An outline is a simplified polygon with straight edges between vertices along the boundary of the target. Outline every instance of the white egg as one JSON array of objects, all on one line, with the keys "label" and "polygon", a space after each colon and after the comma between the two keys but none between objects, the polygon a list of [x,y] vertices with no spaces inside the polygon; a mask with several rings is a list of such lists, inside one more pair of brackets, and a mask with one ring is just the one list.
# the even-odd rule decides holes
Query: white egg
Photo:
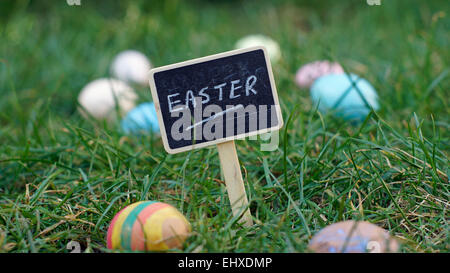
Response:
[{"label": "white egg", "polygon": [[276,62],[280,60],[281,56],[281,51],[279,46],[277,42],[270,38],[266,36],[258,34],[254,35],[249,35],[244,37],[237,41],[236,45],[235,46],[236,49],[246,48],[256,46],[263,46],[266,48],[271,61],[275,63]]},{"label": "white egg", "polygon": [[85,116],[87,116],[84,110],[88,112],[92,116],[97,119],[103,119],[112,120],[116,112],[116,105],[118,105],[119,113],[121,116],[134,108],[138,96],[131,87],[124,82],[116,79],[101,78],[91,82],[82,89],[78,97],[79,104],[84,108],[79,110]]},{"label": "white egg", "polygon": [[148,73],[152,66],[149,60],[143,53],[133,50],[126,50],[117,55],[113,61],[111,65],[111,73],[115,78],[119,79],[128,83],[138,84],[144,86],[148,86]]}]

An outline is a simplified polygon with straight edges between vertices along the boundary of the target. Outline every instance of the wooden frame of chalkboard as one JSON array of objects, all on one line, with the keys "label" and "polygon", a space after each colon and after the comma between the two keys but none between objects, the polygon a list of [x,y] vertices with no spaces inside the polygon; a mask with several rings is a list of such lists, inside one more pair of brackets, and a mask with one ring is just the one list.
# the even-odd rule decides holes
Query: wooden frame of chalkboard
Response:
[{"label": "wooden frame of chalkboard", "polygon": [[[204,57],[160,67],[150,70],[149,75],[149,82],[152,95],[156,110],[161,132],[161,135],[165,149],[168,153],[173,154],[209,146],[243,138],[278,130],[283,127],[283,120],[279,103],[278,96],[270,61],[267,51],[263,46],[257,46],[248,48],[229,51]],[[165,124],[163,114],[161,110],[160,99],[158,93],[157,84],[155,80],[155,74],[176,69],[190,66],[228,57],[261,50],[264,52],[265,66],[267,70],[267,74],[273,100],[273,105],[275,106],[277,123],[275,126],[244,133],[204,142],[192,144],[178,148],[174,148],[170,147]]]}]

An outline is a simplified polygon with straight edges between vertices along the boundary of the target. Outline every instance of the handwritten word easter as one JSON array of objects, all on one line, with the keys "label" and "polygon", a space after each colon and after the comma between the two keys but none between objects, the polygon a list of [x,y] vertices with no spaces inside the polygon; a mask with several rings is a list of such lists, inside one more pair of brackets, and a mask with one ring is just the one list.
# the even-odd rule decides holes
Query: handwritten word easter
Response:
[{"label": "handwritten word easter", "polygon": [[371,6],[377,5],[378,6],[382,5],[381,4],[381,0],[366,0],[367,4]]},{"label": "handwritten word easter", "polygon": [[[198,91],[198,95],[202,97],[201,104],[207,104],[211,100],[211,96],[215,93],[219,101],[223,100],[225,96],[231,99],[237,99],[242,95],[247,96],[256,95],[257,91],[254,89],[257,79],[256,75],[251,75],[246,79],[245,83],[241,83],[241,80],[233,80],[229,82],[225,82],[211,87],[206,86],[202,88]],[[190,102],[194,108],[197,106],[195,99],[195,95],[193,90],[188,90],[184,98],[184,102],[180,104],[182,98],[178,99],[180,97],[180,93],[176,93],[168,95],[167,97],[169,112],[181,111],[188,108]]]}]

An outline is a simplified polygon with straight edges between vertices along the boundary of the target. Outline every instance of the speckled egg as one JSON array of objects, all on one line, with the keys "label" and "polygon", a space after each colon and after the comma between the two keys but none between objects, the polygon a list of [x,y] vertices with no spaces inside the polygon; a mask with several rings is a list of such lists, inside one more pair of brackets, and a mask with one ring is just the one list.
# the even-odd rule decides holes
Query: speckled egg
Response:
[{"label": "speckled egg", "polygon": [[340,74],[344,73],[342,66],[338,63],[334,62],[330,62],[325,60],[326,61],[317,61],[310,63],[306,64],[299,68],[296,74],[295,79],[296,84],[301,88],[309,88],[313,83],[316,79],[322,76],[330,74]]},{"label": "speckled egg", "polygon": [[313,237],[309,243],[308,247],[311,251],[321,253],[376,253],[397,252],[399,249],[399,245],[397,241],[389,235],[387,231],[371,223],[363,221],[354,221],[350,220],[333,224],[324,228]]},{"label": "speckled egg", "polygon": [[139,134],[143,134],[152,132],[156,134],[160,133],[159,125],[156,111],[153,101],[148,103],[143,103],[139,105],[135,108],[128,112],[127,114],[121,122],[122,129],[127,133]]},{"label": "speckled egg", "polygon": [[315,105],[319,104],[318,109],[324,113],[331,111],[338,116],[347,120],[358,121],[364,120],[371,110],[372,107],[375,111],[379,109],[378,96],[373,86],[366,80],[354,74],[329,74],[319,78],[312,84],[310,93],[312,100]]},{"label": "speckled egg", "polygon": [[279,46],[278,43],[269,37],[259,34],[255,34],[257,35],[249,35],[242,38],[236,42],[235,48],[238,49],[251,47],[256,46],[264,46],[266,49],[269,56],[270,60],[274,63],[278,62],[281,58],[281,51]]},{"label": "speckled egg", "polygon": [[124,82],[116,79],[108,78],[101,78],[91,82],[82,89],[78,97],[78,102],[83,107],[78,109],[86,118],[88,113],[95,118],[101,120],[101,119],[112,120],[115,116],[117,107],[120,115],[124,114],[133,108],[138,97],[132,88]]},{"label": "speckled egg", "polygon": [[174,207],[166,203],[150,201],[141,201],[127,206],[117,213],[111,222],[107,234],[107,248],[129,251],[162,251],[177,248],[182,248],[184,242],[191,232],[191,228],[190,224],[184,216]]}]

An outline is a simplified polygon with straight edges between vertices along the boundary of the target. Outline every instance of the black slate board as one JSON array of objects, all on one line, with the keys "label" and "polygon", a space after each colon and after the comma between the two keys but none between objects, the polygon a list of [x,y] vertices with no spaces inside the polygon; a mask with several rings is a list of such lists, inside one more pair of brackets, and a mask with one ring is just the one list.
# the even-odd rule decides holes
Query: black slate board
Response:
[{"label": "black slate board", "polygon": [[[259,47],[249,49],[237,50],[180,63],[158,68],[151,70],[150,79],[150,85],[158,116],[162,135],[166,150],[170,153],[174,153],[215,144],[233,139],[240,138],[246,135],[253,135],[271,130],[279,129],[282,125],[282,119],[280,109],[273,107],[279,105],[272,73],[265,48]],[[226,112],[221,116],[215,116],[215,121],[223,119],[223,132],[219,138],[207,139],[201,135],[196,134],[207,122],[201,120],[206,120],[208,116],[194,120],[194,104],[201,105],[203,110],[209,105],[216,105]],[[182,108],[185,114],[188,108],[192,116],[190,125],[196,124],[195,129],[187,130],[190,134],[189,138],[181,139],[174,137],[171,130],[175,122],[180,119],[181,113],[176,117],[172,116],[172,112],[181,112]],[[237,113],[231,118],[232,110],[225,111],[233,107],[238,109],[257,110],[245,112],[245,119],[237,119]],[[261,105],[265,105],[267,109],[267,122],[259,122]],[[245,132],[237,130],[239,122],[245,122]],[[230,130],[232,126],[231,120],[234,122],[234,130]],[[194,97],[199,97],[195,102]],[[182,131],[186,126],[177,131]],[[230,128],[227,130],[227,122]],[[212,115],[218,113],[213,111]]]}]

